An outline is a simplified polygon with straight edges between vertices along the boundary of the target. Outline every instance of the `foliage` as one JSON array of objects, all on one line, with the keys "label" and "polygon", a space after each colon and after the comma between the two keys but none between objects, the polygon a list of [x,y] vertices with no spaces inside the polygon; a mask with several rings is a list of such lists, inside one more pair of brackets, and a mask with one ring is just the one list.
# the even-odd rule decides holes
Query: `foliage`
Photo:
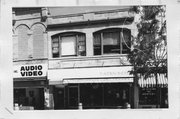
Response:
[{"label": "foliage", "polygon": [[138,32],[136,36],[132,38],[132,51],[129,57],[130,62],[135,66],[134,71],[131,73],[140,73],[146,76],[147,77],[151,75],[149,74],[156,73],[167,73],[167,48],[166,31],[166,27],[165,10],[165,6],[137,6],[139,7],[134,7],[133,11],[135,12],[136,16],[139,16],[139,19],[134,23],[136,23]]}]

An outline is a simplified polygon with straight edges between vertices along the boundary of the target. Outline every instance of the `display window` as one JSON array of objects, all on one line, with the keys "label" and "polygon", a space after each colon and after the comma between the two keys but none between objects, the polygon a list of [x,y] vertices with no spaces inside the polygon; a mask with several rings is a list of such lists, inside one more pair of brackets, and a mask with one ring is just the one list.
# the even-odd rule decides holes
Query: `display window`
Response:
[{"label": "display window", "polygon": [[43,110],[44,108],[44,88],[15,88],[14,91],[14,105],[18,105],[20,111],[21,110]]},{"label": "display window", "polygon": [[122,83],[83,83],[81,84],[67,84],[66,86],[62,87],[54,87],[54,92],[53,90],[54,96],[54,101],[55,109],[78,109],[81,104],[82,106],[82,108],[85,109],[106,109],[113,108],[111,109],[121,108],[125,108],[125,106],[128,102],[129,105],[131,102],[130,98],[131,96],[131,89],[130,84]]},{"label": "display window", "polygon": [[[168,95],[168,89],[166,87],[160,88],[159,86],[158,90],[156,87],[143,87],[145,88],[140,88],[139,91],[139,103],[140,107],[144,108],[157,107],[157,106],[161,108],[168,108],[168,98],[167,93]],[[157,101],[160,100],[160,102]]]}]

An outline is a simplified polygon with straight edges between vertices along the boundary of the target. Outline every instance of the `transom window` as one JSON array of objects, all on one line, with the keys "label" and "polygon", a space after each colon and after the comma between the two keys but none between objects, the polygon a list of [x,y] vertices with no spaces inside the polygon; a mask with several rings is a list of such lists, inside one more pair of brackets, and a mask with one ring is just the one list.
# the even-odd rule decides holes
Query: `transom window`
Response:
[{"label": "transom window", "polygon": [[52,52],[53,58],[58,57],[76,56],[85,56],[86,54],[86,49],[85,34],[83,33],[78,33],[74,32],[72,33],[66,33],[60,34],[53,36],[52,37]]},{"label": "transom window", "polygon": [[95,32],[93,35],[94,37],[94,55],[98,55],[111,54],[128,54],[130,51],[130,37],[131,35],[130,30],[126,29],[119,29],[115,28],[117,29],[107,29]]}]

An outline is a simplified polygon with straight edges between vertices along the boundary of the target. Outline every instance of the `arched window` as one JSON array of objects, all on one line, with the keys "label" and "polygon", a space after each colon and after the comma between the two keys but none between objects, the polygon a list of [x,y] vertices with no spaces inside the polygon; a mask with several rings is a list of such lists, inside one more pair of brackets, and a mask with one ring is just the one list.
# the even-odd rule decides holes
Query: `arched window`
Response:
[{"label": "arched window", "polygon": [[18,41],[18,59],[28,59],[29,54],[28,53],[28,41],[30,36],[28,34],[29,28],[28,27],[24,25],[21,25],[17,27]]},{"label": "arched window", "polygon": [[86,42],[85,35],[84,33],[74,32],[66,32],[68,33],[63,33],[56,35],[52,36],[52,54],[53,58],[58,57],[76,56],[85,56],[86,54]]},{"label": "arched window", "polygon": [[130,30],[126,29],[114,28],[110,29],[107,29],[98,31],[94,33],[93,32],[94,42],[93,44],[94,48],[94,55],[98,55],[111,54],[128,54],[130,52],[130,48],[131,34]]},{"label": "arched window", "polygon": [[37,24],[32,27],[33,35],[33,55],[32,53],[33,57],[34,58],[44,58],[45,54],[44,56],[45,46],[45,42],[44,35],[45,27],[41,24]]}]

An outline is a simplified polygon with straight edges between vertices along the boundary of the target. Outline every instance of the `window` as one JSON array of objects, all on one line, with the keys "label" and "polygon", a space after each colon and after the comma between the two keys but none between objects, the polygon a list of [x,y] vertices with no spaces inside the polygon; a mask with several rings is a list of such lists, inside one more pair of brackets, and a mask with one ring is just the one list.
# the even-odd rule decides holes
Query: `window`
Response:
[{"label": "window", "polygon": [[59,57],[74,56],[85,56],[86,54],[86,47],[85,38],[85,34],[81,33],[63,33],[63,34],[52,36],[52,52],[53,58]]},{"label": "window", "polygon": [[96,32],[93,34],[94,38],[94,55],[98,55],[111,54],[128,54],[130,51],[130,30],[126,29],[105,29],[107,30],[103,30]]},{"label": "window", "polygon": [[77,109],[79,108],[78,106],[81,102],[83,109],[110,109],[125,108],[125,104],[127,103],[131,104],[132,103],[130,97],[132,96],[130,84],[116,83],[84,83],[78,84],[74,83],[76,84],[70,84],[62,85],[58,87],[54,87],[55,90],[53,91],[54,99],[54,109]]}]

